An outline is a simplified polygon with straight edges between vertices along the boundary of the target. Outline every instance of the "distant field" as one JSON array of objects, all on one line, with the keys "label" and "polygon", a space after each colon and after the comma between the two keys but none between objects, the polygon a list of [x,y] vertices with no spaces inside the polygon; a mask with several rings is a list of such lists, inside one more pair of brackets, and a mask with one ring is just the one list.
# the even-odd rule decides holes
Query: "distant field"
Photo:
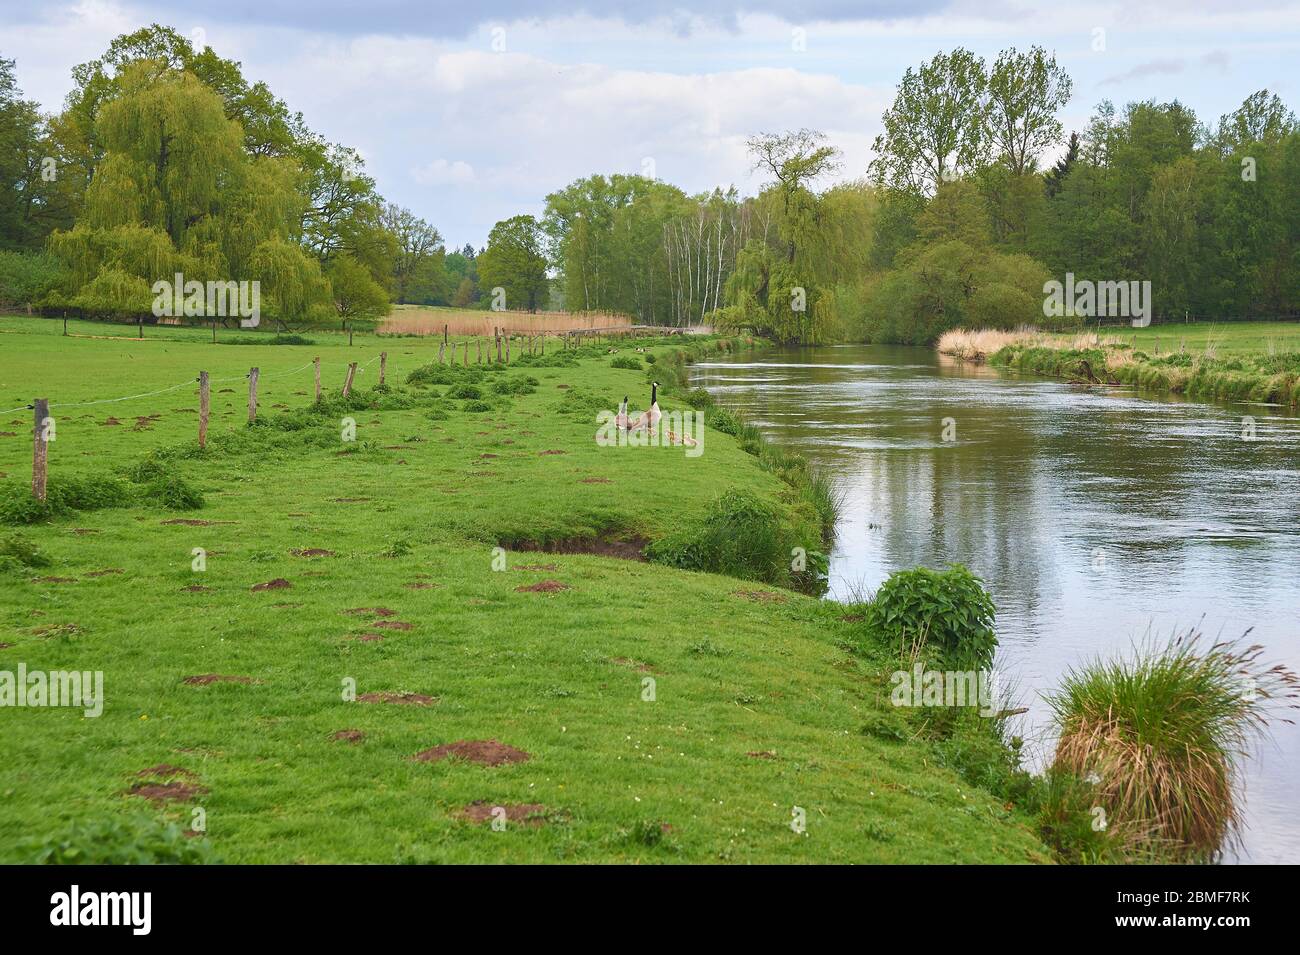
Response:
[{"label": "distant field", "polygon": [[1139,329],[1127,327],[1103,328],[1101,332],[1103,338],[1132,343],[1136,348],[1155,354],[1185,350],[1192,353],[1205,354],[1208,348],[1211,357],[1220,357],[1300,351],[1300,322],[1254,322],[1202,323],[1157,325]]},{"label": "distant field", "polygon": [[503,312],[405,305],[396,305],[377,330],[382,334],[442,334],[445,326],[451,335],[491,335],[494,328],[537,334],[555,334],[572,330],[631,325],[631,317],[609,313],[535,312],[507,311]]}]

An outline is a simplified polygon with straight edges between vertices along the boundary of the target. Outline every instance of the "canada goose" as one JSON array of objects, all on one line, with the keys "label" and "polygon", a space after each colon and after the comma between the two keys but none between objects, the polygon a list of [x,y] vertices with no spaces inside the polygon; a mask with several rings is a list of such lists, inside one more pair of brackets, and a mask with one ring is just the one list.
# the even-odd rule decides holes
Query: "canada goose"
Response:
[{"label": "canada goose", "polygon": [[656,429],[662,417],[662,413],[657,404],[657,394],[658,382],[652,382],[651,408],[641,414],[633,424],[631,430],[650,429]]},{"label": "canada goose", "polygon": [[625,395],[619,407],[616,417],[616,426],[619,431],[625,432],[629,430],[630,424],[628,418],[628,408],[627,410],[628,397]]}]

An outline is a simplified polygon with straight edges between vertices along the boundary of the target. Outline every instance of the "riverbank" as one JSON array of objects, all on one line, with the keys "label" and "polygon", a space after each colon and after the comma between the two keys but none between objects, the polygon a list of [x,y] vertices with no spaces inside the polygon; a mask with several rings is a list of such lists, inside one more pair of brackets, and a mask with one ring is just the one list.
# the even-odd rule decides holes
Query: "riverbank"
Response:
[{"label": "riverbank", "polygon": [[[848,500],[829,567],[837,599],[875,591],[899,569],[964,563],[982,578],[997,607],[997,669],[1019,705],[1031,708],[1011,729],[1024,739],[1023,762],[1039,769],[1054,759],[1054,714],[1040,695],[1060,687],[1071,670],[1101,661],[1114,662],[1196,626],[1223,640],[1243,637],[1265,646],[1267,658],[1300,671],[1300,644],[1289,622],[1296,597],[1293,573],[1300,549],[1292,503],[1300,491],[1300,417],[1281,409],[1259,409],[1257,441],[1242,442],[1241,409],[1202,402],[1149,400],[1122,389],[1074,388],[1037,376],[1002,375],[987,366],[937,359],[933,349],[898,346],[837,346],[724,357],[696,366],[694,381],[757,422],[771,438],[834,474]],[[1287,862],[1300,856],[1300,836],[1292,806],[1300,758],[1300,729],[1280,723],[1243,768],[1245,845],[1227,851],[1226,861]]]},{"label": "riverbank", "polygon": [[[0,667],[104,673],[104,715],[69,708],[7,709],[0,751],[0,852],[6,862],[32,858],[62,841],[118,849],[205,846],[226,862],[1018,862],[1051,860],[1027,813],[969,779],[979,762],[966,749],[905,735],[882,684],[891,662],[861,650],[861,623],[842,607],[783,587],[626,558],[695,530],[718,534],[719,500],[730,490],[774,517],[775,541],[816,538],[826,514],[794,461],[684,387],[676,371],[698,353],[748,346],[735,340],[629,342],[517,361],[504,371],[438,365],[438,342],[309,332],[312,344],[209,346],[199,334],[147,341],[62,338],[50,322],[7,320],[0,408],[49,396],[58,431],[50,450],[51,488],[66,486],[65,512],[0,529],[0,541],[25,540],[0,559]],[[634,414],[649,402],[649,377],[662,381],[665,413],[707,408],[702,447],[599,447],[594,416],[628,396]],[[0,479],[6,503],[25,498],[30,466],[30,410],[15,410],[0,419]],[[209,451],[195,451],[197,371],[213,377]],[[260,366],[258,425],[248,428],[246,372]],[[312,359],[319,355],[327,402],[313,413]],[[206,838],[169,840],[150,827],[162,819]],[[345,403],[337,396],[349,361],[360,365],[355,394]],[[387,351],[385,388],[376,387],[380,351]],[[495,806],[504,809],[504,832],[491,826]]]},{"label": "riverbank", "polygon": [[1192,326],[1194,333],[1179,326],[1155,326],[1102,335],[1094,333],[1066,336],[1024,332],[998,333],[958,330],[943,335],[935,347],[942,354],[1030,373],[1089,383],[1125,384],[1145,391],[1185,395],[1193,398],[1274,403],[1293,406],[1300,404],[1300,325],[1284,323],[1241,323],[1223,326]]}]

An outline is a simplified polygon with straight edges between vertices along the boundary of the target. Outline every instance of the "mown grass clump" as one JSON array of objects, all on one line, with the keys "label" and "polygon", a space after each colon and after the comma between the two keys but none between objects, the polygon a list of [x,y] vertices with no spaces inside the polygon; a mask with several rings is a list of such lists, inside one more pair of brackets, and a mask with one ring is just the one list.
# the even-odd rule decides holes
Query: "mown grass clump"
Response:
[{"label": "mown grass clump", "polygon": [[42,551],[34,541],[22,535],[0,538],[0,574],[24,569],[49,567],[53,564],[52,559]]},{"label": "mown grass clump", "polygon": [[143,865],[162,864],[185,865],[220,863],[206,839],[189,837],[177,823],[140,815],[126,818],[113,817],[75,822],[62,832],[26,842],[23,863],[46,865]]},{"label": "mown grass clump", "polygon": [[[773,584],[808,590],[819,568],[824,581],[824,556],[785,523],[777,506],[746,491],[730,490],[715,499],[701,523],[651,543],[645,551],[650,560],[679,568],[716,573]],[[821,560],[821,568],[798,567],[798,552],[804,554],[804,562]]]},{"label": "mown grass clump", "polygon": [[1254,743],[1267,729],[1272,710],[1297,707],[1297,676],[1283,667],[1260,664],[1261,646],[1219,642],[1204,646],[1199,631],[1190,630],[1163,646],[1138,647],[1131,659],[1100,661],[1069,671],[1060,688],[1048,697],[1059,733],[1052,771],[1093,784],[1092,801],[1104,813],[1107,841],[1127,857],[1155,857],[1183,862],[1210,861],[1239,834],[1241,825],[1240,770]]},{"label": "mown grass clump", "polygon": [[637,357],[628,355],[619,355],[610,360],[610,366],[613,368],[631,370],[641,370],[643,366],[641,362]]}]

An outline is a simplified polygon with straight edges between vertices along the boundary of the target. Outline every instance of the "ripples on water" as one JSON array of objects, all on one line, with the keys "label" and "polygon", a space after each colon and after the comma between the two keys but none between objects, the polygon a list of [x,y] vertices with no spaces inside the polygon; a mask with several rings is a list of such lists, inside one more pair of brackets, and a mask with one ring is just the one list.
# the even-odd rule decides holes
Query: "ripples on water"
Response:
[{"label": "ripples on water", "polygon": [[[834,475],[847,500],[831,563],[832,597],[875,588],[895,569],[963,562],[985,579],[998,607],[999,667],[1030,700],[1025,737],[1043,739],[1047,713],[1036,692],[1055,686],[1066,669],[1102,654],[1126,653],[1149,633],[1162,638],[1199,623],[1209,636],[1237,637],[1252,628],[1251,639],[1267,646],[1269,658],[1300,671],[1300,422],[1283,409],[1258,404],[1204,404],[1135,394],[1128,390],[1001,376],[995,371],[935,357],[928,349],[881,346],[848,346],[771,353],[771,358],[697,364],[692,375],[724,404],[737,407],[774,440],[799,449]],[[1300,786],[1300,727],[1278,725],[1248,770],[1244,861],[1300,863],[1300,821],[1294,817],[1295,793]],[[1256,441],[1242,440],[1244,415],[1254,417]],[[942,441],[944,418],[955,422],[956,442]]]}]

